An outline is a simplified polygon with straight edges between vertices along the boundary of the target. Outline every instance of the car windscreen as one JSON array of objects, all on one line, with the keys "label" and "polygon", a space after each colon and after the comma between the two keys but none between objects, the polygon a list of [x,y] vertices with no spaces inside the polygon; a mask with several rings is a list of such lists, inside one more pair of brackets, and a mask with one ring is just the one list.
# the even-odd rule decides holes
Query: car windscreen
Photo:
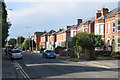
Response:
[{"label": "car windscreen", "polygon": [[55,52],[51,50],[48,50],[44,52],[50,53],[54,53]]},{"label": "car windscreen", "polygon": [[12,53],[20,53],[22,51],[18,50],[13,50]]}]

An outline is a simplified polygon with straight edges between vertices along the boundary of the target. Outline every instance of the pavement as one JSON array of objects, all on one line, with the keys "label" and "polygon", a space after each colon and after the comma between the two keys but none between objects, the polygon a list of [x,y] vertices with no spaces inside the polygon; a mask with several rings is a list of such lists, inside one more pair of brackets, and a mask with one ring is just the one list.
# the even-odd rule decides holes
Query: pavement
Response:
[{"label": "pavement", "polygon": [[[76,62],[82,64],[93,66],[98,67],[106,68],[111,69],[109,68],[114,69],[120,69],[120,60],[115,60],[117,59],[113,60],[100,60],[88,61],[82,60],[75,58],[71,58],[68,56],[59,56],[59,54],[56,54],[57,58],[60,59],[68,61]],[[40,52],[35,52],[35,51],[32,53],[36,53],[40,54]]]},{"label": "pavement", "polygon": [[120,67],[119,61],[120,62],[119,60],[100,60],[88,61],[82,60],[75,58],[71,58],[67,56],[59,56],[57,53],[57,58],[60,59],[66,60],[69,61],[76,62],[82,64],[93,66],[98,67],[112,69],[119,69]]},{"label": "pavement", "polygon": [[2,80],[17,80],[21,78],[23,78],[19,71],[16,69],[16,65],[14,65],[12,60],[10,60],[8,55],[6,55],[8,56],[4,55],[4,51],[3,50],[2,59]]}]

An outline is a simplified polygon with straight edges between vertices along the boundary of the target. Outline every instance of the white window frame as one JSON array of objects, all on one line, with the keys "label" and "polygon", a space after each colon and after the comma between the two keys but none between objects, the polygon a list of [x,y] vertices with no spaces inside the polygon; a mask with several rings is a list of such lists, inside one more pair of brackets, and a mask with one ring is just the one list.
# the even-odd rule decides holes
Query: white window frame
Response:
[{"label": "white window frame", "polygon": [[75,32],[75,35],[72,33],[75,31],[76,32],[76,30],[71,30],[71,37],[74,37],[76,34]]},{"label": "white window frame", "polygon": [[[111,21],[107,22],[107,34],[110,34],[110,22]],[[109,27],[108,25],[109,23]]]},{"label": "white window frame", "polygon": [[[104,25],[103,24],[99,24],[99,33],[100,35],[104,35],[104,32],[103,34],[104,30]],[[102,25],[102,29],[101,26],[100,25]]]},{"label": "white window frame", "polygon": [[[104,35],[104,23],[96,23],[95,26],[94,31],[96,36],[97,35]],[[100,33],[100,25],[103,25],[103,29],[102,33]]]},{"label": "white window frame", "polygon": [[117,36],[116,38],[116,42],[117,46],[116,44],[117,51],[120,51],[120,47],[118,47],[118,46],[119,43],[118,42],[118,38],[120,38],[120,36]]},{"label": "white window frame", "polygon": [[82,27],[81,32],[84,32],[84,28],[83,29]]},{"label": "white window frame", "polygon": [[78,34],[80,31],[80,29],[78,29]]},{"label": "white window frame", "polygon": [[77,35],[76,34],[76,31],[73,31],[73,36]]},{"label": "white window frame", "polygon": [[[88,32],[88,28],[86,28],[85,27],[84,31],[85,32]],[[85,29],[87,29],[87,31],[85,31]]]},{"label": "white window frame", "polygon": [[118,27],[119,25],[120,27],[120,23],[118,26],[118,21],[120,20],[120,19],[117,19],[116,22],[117,27],[116,30],[117,32],[120,31],[119,29],[118,31]]},{"label": "white window frame", "polygon": [[65,40],[65,35],[63,35],[63,40]]},{"label": "white window frame", "polygon": [[59,41],[59,34],[57,37],[58,40],[56,41]]},{"label": "white window frame", "polygon": [[[116,33],[115,32],[115,26],[113,26],[113,22],[115,25],[115,21],[113,21],[112,24],[112,33]],[[114,32],[113,31],[114,28]]]}]

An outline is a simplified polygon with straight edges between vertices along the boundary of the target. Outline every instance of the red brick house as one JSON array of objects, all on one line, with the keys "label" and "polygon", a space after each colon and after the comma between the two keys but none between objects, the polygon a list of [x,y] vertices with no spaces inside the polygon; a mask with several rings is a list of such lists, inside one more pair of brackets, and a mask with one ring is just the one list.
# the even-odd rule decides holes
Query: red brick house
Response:
[{"label": "red brick house", "polygon": [[104,41],[106,45],[105,48],[107,51],[120,51],[120,33],[119,18],[120,14],[118,8],[114,9],[111,11],[110,12],[108,8],[102,8],[102,9],[97,11],[96,13],[95,20],[96,18],[95,23],[95,35],[100,35],[101,37]]},{"label": "red brick house", "polygon": [[70,33],[72,38],[73,37],[78,33],[81,32],[94,33],[94,22],[95,18],[93,17],[89,19],[88,19],[83,22],[82,23],[82,19],[77,19],[77,24],[75,26],[74,24],[70,31],[72,33]]},{"label": "red brick house", "polygon": [[71,37],[74,37],[77,33],[81,32],[94,33],[96,35],[100,35],[101,37],[105,43],[104,48],[96,48],[96,50],[101,50],[105,49],[109,51],[113,51],[112,50],[116,51],[120,51],[120,27],[119,23],[120,25],[120,20],[119,15],[120,17],[120,12],[118,8],[115,9],[111,11],[110,12],[108,8],[102,8],[101,10],[97,10],[95,14],[95,17],[93,17],[84,21],[83,23],[82,20],[83,19],[79,19],[78,18],[77,23],[75,26],[74,24],[70,31]]},{"label": "red brick house", "polygon": [[69,45],[70,40],[71,42],[70,31],[71,27],[65,30],[63,29],[60,29],[58,33],[56,33],[56,38],[55,47],[59,46],[64,47],[68,47]]},{"label": "red brick house", "polygon": [[43,35],[43,32],[35,32],[34,35],[34,40],[36,43],[36,50],[39,46],[40,41],[41,43],[41,35]]},{"label": "red brick house", "polygon": [[47,46],[46,48],[47,36],[48,34],[45,30],[42,36],[41,34],[41,37],[40,48],[45,48],[46,50]]},{"label": "red brick house", "polygon": [[56,34],[55,36],[56,31],[52,30],[48,33],[47,38],[48,41],[46,42],[47,48],[47,49],[52,50],[55,48],[53,47],[55,44],[56,38]]}]

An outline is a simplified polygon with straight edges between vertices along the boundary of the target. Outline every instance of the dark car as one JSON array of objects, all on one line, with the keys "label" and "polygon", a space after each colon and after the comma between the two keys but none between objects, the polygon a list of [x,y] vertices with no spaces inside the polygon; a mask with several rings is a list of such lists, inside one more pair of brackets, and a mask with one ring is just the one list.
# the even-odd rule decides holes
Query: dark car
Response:
[{"label": "dark car", "polygon": [[112,56],[116,58],[120,58],[120,52],[116,52],[112,53]]},{"label": "dark car", "polygon": [[42,58],[56,58],[56,55],[54,51],[52,50],[44,50],[44,52],[42,56],[44,57]]}]

